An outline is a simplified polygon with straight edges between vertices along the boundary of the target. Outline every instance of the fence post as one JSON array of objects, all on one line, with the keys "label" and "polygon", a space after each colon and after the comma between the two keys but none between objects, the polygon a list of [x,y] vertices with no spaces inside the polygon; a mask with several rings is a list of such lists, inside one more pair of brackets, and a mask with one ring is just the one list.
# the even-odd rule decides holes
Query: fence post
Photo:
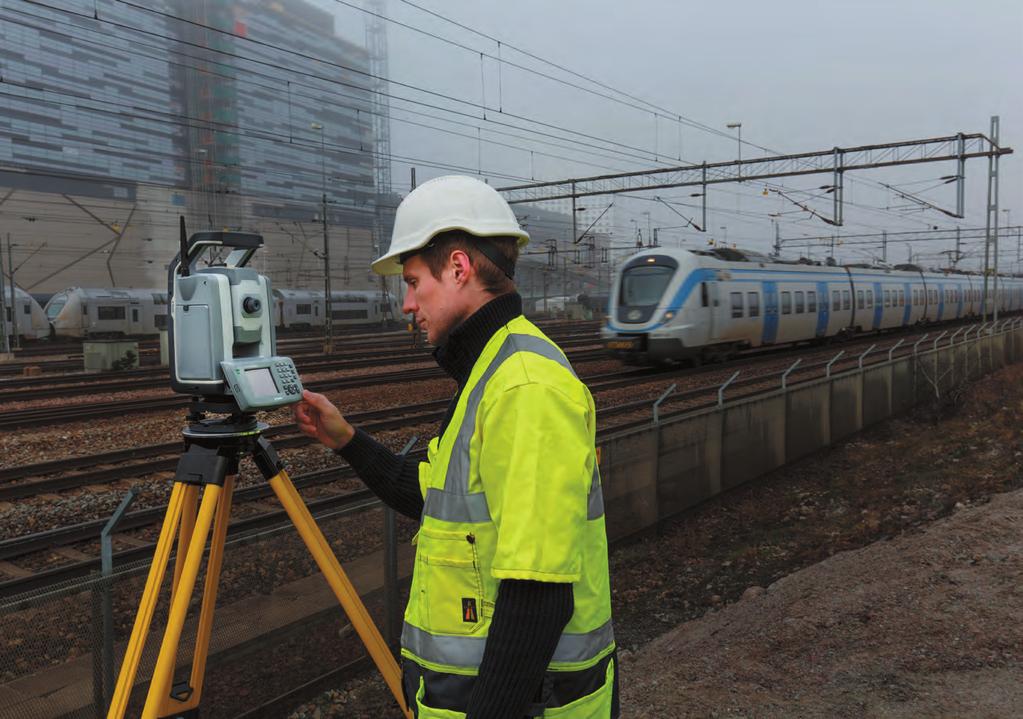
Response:
[{"label": "fence post", "polygon": [[802,362],[801,358],[795,361],[783,374],[781,380],[781,388],[786,390],[787,384],[787,378],[792,371]]},{"label": "fence post", "polygon": [[135,499],[139,491],[137,487],[131,487],[101,531],[100,537],[101,561],[101,576],[97,583],[102,619],[102,635],[101,662],[94,661],[93,692],[94,701],[100,699],[100,705],[96,707],[98,717],[105,716],[112,697],[114,682],[114,635],[112,598],[113,570],[112,534]]},{"label": "fence post", "polygon": [[837,362],[838,362],[838,358],[845,354],[845,350],[841,350],[838,354],[834,356],[828,364],[828,366],[825,370],[825,377],[831,377],[831,366]]},{"label": "fence post", "polygon": [[724,391],[736,378],[740,374],[741,370],[737,370],[725,383],[721,385],[718,391],[718,405],[719,407],[723,406],[724,400]]},{"label": "fence post", "polygon": [[893,357],[893,353],[904,343],[905,339],[900,339],[894,346],[890,348],[888,355],[888,361],[892,363]]},{"label": "fence post", "polygon": [[858,367],[861,371],[863,368],[863,363],[864,359],[876,346],[876,344],[873,344],[864,352],[858,357]]},{"label": "fence post", "polygon": [[653,421],[655,425],[659,425],[659,407],[667,398],[671,394],[675,391],[677,384],[673,384],[653,403]]}]

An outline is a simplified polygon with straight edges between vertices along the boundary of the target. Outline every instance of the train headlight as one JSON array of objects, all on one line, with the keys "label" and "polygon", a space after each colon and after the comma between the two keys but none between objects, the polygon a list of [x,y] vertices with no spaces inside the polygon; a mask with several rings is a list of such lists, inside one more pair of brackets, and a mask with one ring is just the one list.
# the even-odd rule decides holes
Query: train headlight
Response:
[{"label": "train headlight", "polygon": [[673,311],[668,311],[663,314],[662,321],[663,321],[667,322],[674,318],[674,317],[676,313]]}]

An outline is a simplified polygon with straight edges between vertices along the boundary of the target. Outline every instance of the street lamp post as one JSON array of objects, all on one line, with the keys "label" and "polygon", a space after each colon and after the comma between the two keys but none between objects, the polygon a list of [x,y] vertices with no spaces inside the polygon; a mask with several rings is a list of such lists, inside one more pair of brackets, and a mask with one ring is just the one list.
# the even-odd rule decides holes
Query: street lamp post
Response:
[{"label": "street lamp post", "polygon": [[324,348],[325,354],[332,354],[333,348],[332,303],[329,249],[329,242],[327,218],[326,178],[325,169],[325,145],[324,128],[322,124],[314,122],[310,124],[310,128],[319,131],[321,142],[321,215],[323,238],[323,247],[325,306],[325,322],[326,338]]}]

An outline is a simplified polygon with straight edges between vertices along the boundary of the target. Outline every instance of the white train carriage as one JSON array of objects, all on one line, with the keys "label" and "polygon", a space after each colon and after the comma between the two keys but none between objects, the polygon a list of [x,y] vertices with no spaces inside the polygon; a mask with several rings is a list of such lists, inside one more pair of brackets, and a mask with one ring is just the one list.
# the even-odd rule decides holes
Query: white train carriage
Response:
[{"label": "white train carriage", "polygon": [[385,296],[382,291],[332,291],[331,312],[333,325],[340,326],[382,325],[399,321],[402,317],[399,299],[390,293]]},{"label": "white train carriage", "polygon": [[274,299],[275,324],[278,329],[309,329],[324,325],[323,300],[323,293],[310,290],[274,289],[272,291]]},{"label": "white train carriage", "polygon": [[14,307],[11,306],[10,287],[6,286],[3,292],[3,302],[5,313],[5,330],[9,340],[13,341],[15,332],[22,339],[41,339],[49,336],[50,328],[44,310],[32,296],[20,288],[15,287],[14,298]]},{"label": "white train carriage", "polygon": [[[888,330],[925,322],[935,323],[979,316],[983,310],[983,278],[961,273],[927,273],[912,264],[888,268],[785,263],[755,253],[727,250],[703,252],[658,248],[644,251],[627,260],[617,275],[602,336],[609,350],[627,361],[665,362],[722,357],[744,348],[819,340],[852,333]],[[1023,281],[1000,276],[997,296],[1001,312],[1023,310]],[[994,304],[993,281],[987,304]]]},{"label": "white train carriage", "polygon": [[142,336],[151,336],[166,328],[167,310],[167,293],[162,290],[132,289],[108,289],[71,287],[61,291],[52,296],[46,306],[46,314],[56,336],[79,338]]}]

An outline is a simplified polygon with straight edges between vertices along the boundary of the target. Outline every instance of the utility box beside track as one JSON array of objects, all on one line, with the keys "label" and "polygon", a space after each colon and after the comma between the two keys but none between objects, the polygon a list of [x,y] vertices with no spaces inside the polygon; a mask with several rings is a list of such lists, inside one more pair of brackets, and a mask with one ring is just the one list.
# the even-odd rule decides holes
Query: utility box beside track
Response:
[{"label": "utility box beside track", "polygon": [[83,343],[84,370],[89,371],[107,371],[115,369],[122,369],[137,368],[139,364],[139,350],[137,341],[114,340],[92,340]]}]

